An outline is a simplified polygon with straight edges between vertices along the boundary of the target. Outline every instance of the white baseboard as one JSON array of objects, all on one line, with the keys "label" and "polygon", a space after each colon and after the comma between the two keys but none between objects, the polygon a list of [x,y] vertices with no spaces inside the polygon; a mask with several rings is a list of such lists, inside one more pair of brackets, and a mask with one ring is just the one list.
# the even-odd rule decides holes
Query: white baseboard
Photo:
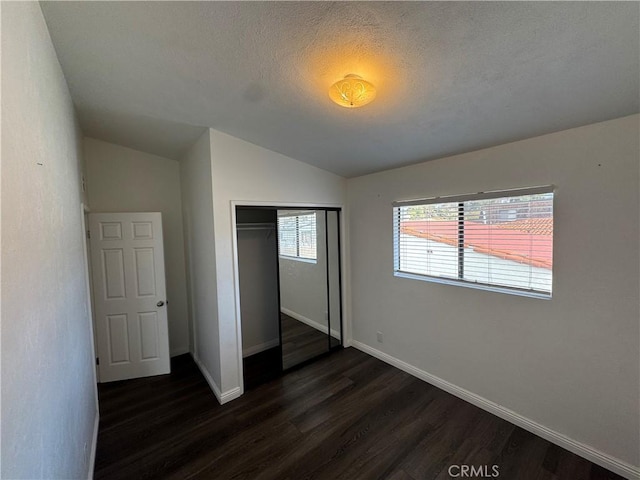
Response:
[{"label": "white baseboard", "polygon": [[253,355],[277,346],[280,344],[279,338],[276,338],[269,341],[243,349],[243,358]]},{"label": "white baseboard", "polygon": [[[327,332],[327,326],[322,324],[290,310],[283,307],[281,307],[281,312],[309,326],[326,334]],[[335,338],[340,339],[340,332],[334,329],[331,329],[331,336]]]},{"label": "white baseboard", "polygon": [[218,386],[213,379],[207,369],[201,362],[196,354],[192,353],[192,357],[214,394],[219,402],[220,403],[221,398],[221,394],[220,390]]},{"label": "white baseboard", "polygon": [[219,400],[221,404],[224,404],[233,400],[241,396],[243,393],[242,389],[240,387],[236,387],[223,393],[221,395]]},{"label": "white baseboard", "polygon": [[509,409],[465,389],[448,382],[438,377],[356,340],[352,340],[352,346],[356,348],[445,391],[524,429],[611,471],[630,479],[640,479],[640,467],[632,465],[564,435],[525,417]]},{"label": "white baseboard", "polygon": [[92,436],[92,441],[90,454],[88,466],[87,479],[92,480],[94,475],[95,463],[97,447],[97,443],[99,427],[99,412],[97,409],[95,416],[94,424],[94,428]]},{"label": "white baseboard", "polygon": [[196,354],[192,353],[192,356],[196,364],[200,370],[205,379],[209,385],[219,403],[222,405],[241,396],[244,393],[240,387],[236,387],[226,392],[222,392],[202,362],[201,362]]}]

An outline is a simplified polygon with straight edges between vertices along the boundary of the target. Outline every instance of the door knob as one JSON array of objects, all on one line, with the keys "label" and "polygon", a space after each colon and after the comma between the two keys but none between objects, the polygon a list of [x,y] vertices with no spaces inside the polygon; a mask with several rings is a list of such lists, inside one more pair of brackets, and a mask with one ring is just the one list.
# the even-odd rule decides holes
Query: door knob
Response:
[{"label": "door knob", "polygon": [[158,302],[157,303],[157,307],[161,307],[164,306],[165,302],[164,301],[160,301]]}]

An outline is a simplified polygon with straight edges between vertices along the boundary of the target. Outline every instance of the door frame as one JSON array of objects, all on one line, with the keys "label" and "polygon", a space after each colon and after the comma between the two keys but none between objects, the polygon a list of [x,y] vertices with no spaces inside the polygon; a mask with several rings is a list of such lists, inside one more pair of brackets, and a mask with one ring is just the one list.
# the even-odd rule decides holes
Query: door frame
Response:
[{"label": "door frame", "polygon": [[284,209],[293,209],[300,208],[322,210],[339,210],[339,216],[340,244],[340,275],[341,310],[342,316],[341,320],[342,346],[347,347],[351,345],[350,328],[348,327],[349,317],[347,313],[349,309],[344,304],[347,297],[346,287],[349,282],[342,279],[342,275],[348,275],[345,246],[347,234],[344,204],[322,203],[281,202],[265,201],[252,201],[230,200],[231,216],[233,282],[235,314],[236,347],[237,353],[236,357],[238,377],[239,395],[244,395],[244,379],[242,349],[242,326],[240,304],[239,268],[238,259],[236,207]]},{"label": "door frame", "polygon": [[96,405],[98,411],[98,400],[97,383],[99,383],[99,373],[96,361],[97,355],[96,356],[95,317],[93,306],[93,290],[92,275],[90,257],[90,247],[88,235],[88,216],[91,212],[89,207],[83,202],[81,202],[81,220],[83,244],[83,255],[85,279],[85,284],[87,292],[87,310],[89,317],[92,356],[93,364]]}]

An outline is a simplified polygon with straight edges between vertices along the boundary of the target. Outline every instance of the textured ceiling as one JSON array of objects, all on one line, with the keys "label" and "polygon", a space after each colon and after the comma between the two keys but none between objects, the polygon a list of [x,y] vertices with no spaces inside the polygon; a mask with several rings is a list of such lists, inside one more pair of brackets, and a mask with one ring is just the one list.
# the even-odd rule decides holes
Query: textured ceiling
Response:
[{"label": "textured ceiling", "polygon": [[[207,126],[347,177],[445,156],[635,113],[639,111],[639,2],[432,2],[42,2],[43,11],[85,134],[176,159]],[[328,86],[349,72],[359,74],[379,87],[376,101],[360,109],[344,109],[329,102]]]}]

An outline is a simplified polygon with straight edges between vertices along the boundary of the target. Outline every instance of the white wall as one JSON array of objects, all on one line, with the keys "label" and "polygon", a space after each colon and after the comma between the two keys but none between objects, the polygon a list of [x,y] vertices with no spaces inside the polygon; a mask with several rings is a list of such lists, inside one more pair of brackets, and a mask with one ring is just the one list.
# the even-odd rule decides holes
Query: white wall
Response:
[{"label": "white wall", "polygon": [[92,445],[98,416],[91,328],[83,251],[84,236],[81,225],[80,191],[81,133],[76,123],[73,105],[38,3],[2,3],[2,301],[2,433],[2,478],[87,478],[90,473]]},{"label": "white wall", "polygon": [[166,283],[168,303],[167,307],[171,356],[189,352],[189,335],[186,280],[180,181],[180,167],[177,161],[142,152],[118,145],[90,138],[84,138],[84,155],[86,164],[89,201],[92,213],[107,212],[162,212]]},{"label": "white wall", "polygon": [[218,317],[218,307],[216,273],[216,255],[214,237],[214,227],[212,185],[212,174],[209,130],[207,130],[181,160],[180,169],[185,247],[187,270],[187,281],[189,296],[189,309],[194,339],[192,343],[194,357],[218,397],[220,397],[221,374]]},{"label": "white wall", "polygon": [[[516,412],[520,415],[628,464],[640,465],[639,424],[639,196],[639,116],[635,115],[457,156],[348,180],[350,214],[353,340],[376,349]],[[556,184],[553,300],[542,300],[393,277],[392,201],[397,200],[540,185]],[[384,344],[376,343],[376,331],[384,333]]]},{"label": "white wall", "polygon": [[236,327],[236,280],[234,272],[232,209],[232,201],[243,202],[256,202],[298,204],[345,204],[346,182],[343,178],[233,137],[210,129],[215,223],[215,242],[220,342],[222,389],[225,399],[233,398],[242,392],[242,381],[239,377],[241,353],[239,349],[238,334]]}]

